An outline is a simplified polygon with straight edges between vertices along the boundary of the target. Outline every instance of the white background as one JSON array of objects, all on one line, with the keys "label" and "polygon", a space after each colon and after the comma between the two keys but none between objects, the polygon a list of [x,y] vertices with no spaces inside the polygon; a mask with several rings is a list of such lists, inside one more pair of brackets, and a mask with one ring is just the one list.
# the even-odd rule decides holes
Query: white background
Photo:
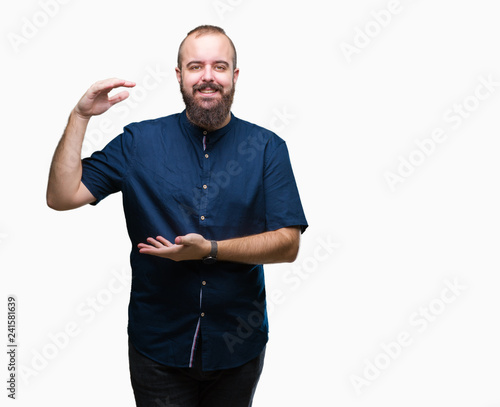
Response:
[{"label": "white background", "polygon": [[[17,406],[134,406],[128,374],[126,324],[129,287],[128,243],[119,193],[98,205],[60,214],[45,205],[45,189],[51,158],[72,107],[93,82],[113,75],[149,85],[147,92],[132,91],[131,104],[92,120],[86,149],[100,149],[130,122],[176,113],[184,108],[174,73],[178,45],[188,31],[201,23],[221,25],[237,46],[241,72],[233,111],[237,116],[277,131],[287,142],[310,228],[303,237],[300,255],[295,264],[266,267],[271,329],[265,369],[255,398],[254,406],[410,406],[499,407],[500,360],[498,319],[499,247],[500,239],[499,148],[500,67],[498,10],[495,0],[394,0],[389,15],[387,1],[275,1],[253,0],[187,1],[69,0],[45,12],[40,1],[2,2],[0,15],[2,35],[0,173],[0,299],[1,343],[7,342],[7,295],[18,296],[18,368],[25,368],[24,378],[18,377]],[[6,345],[1,345],[2,403],[8,401]],[[417,147],[441,128],[447,136],[424,155]],[[454,109],[466,103],[467,110],[459,123]],[[392,189],[386,177],[388,172],[401,177]],[[400,163],[411,158],[413,171]],[[480,82],[491,81],[489,92]],[[453,295],[446,285],[457,285]],[[404,346],[394,344],[402,335]]]}]

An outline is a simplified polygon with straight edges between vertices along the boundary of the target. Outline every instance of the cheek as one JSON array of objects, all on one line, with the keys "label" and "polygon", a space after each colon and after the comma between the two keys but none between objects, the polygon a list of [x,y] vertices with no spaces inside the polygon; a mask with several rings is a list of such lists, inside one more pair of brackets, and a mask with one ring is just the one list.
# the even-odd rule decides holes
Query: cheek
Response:
[{"label": "cheek", "polygon": [[190,89],[200,81],[200,75],[193,74],[191,73],[187,73],[186,75],[185,73],[182,79],[183,84],[185,89]]},{"label": "cheek", "polygon": [[230,89],[234,84],[232,76],[224,76],[216,78],[217,83],[218,83],[226,89]]},{"label": "cheek", "polygon": [[184,77],[182,81],[182,86],[183,84],[184,89],[188,89],[192,88],[193,84],[190,78],[188,78]]}]

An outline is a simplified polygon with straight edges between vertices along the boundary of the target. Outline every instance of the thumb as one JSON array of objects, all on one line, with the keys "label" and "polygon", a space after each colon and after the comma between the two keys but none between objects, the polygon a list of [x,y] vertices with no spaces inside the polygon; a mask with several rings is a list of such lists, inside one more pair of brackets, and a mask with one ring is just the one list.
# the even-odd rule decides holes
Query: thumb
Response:
[{"label": "thumb", "polygon": [[108,98],[108,100],[111,105],[111,106],[116,104],[128,98],[130,94],[128,91],[123,91],[113,96]]},{"label": "thumb", "polygon": [[175,244],[180,245],[189,245],[191,243],[189,238],[186,236],[179,236],[175,238]]}]

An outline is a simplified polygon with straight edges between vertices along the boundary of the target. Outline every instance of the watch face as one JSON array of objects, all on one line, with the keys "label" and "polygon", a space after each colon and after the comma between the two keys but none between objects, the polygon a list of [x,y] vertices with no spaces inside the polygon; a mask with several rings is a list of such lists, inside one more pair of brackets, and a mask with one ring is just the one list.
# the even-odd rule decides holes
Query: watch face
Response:
[{"label": "watch face", "polygon": [[205,258],[204,257],[203,262],[205,264],[212,264],[216,262],[217,261],[216,258],[210,256]]}]

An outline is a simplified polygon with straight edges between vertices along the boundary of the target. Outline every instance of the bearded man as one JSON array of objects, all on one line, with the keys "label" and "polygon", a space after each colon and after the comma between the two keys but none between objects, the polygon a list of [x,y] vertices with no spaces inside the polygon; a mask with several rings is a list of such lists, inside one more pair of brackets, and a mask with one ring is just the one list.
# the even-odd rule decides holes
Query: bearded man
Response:
[{"label": "bearded man", "polygon": [[67,127],[53,157],[47,190],[47,204],[54,210],[68,210],[88,204],[95,205],[110,194],[121,191],[128,232],[132,243],[130,258],[133,278],[130,297],[128,330],[130,375],[137,406],[250,406],[262,371],[268,332],[263,264],[295,261],[298,252],[300,236],[307,226],[285,142],[268,130],[237,118],[230,112],[239,72],[234,44],[221,27],[201,26],[190,31],[179,47],[176,72],[186,109],[181,113],[129,125],[101,151],[94,152],[91,157],[80,160],[82,144],[90,117],[103,113],[129,96],[128,90],[109,97],[109,92],[119,87],[132,88],[135,83],[119,79],[109,79],[95,83],[82,97],[71,113]]}]

